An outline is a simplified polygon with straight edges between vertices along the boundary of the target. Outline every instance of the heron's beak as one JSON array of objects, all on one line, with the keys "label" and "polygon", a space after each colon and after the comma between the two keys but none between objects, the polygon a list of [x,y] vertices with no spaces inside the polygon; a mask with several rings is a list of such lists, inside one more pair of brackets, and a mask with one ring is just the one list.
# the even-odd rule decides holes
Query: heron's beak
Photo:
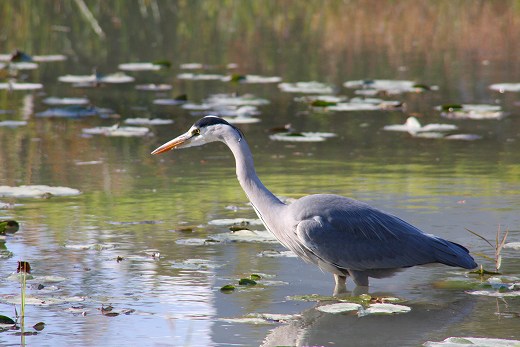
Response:
[{"label": "heron's beak", "polygon": [[169,141],[157,148],[152,152],[151,153],[152,155],[159,154],[166,152],[180,146],[187,141],[192,137],[190,133],[186,133],[184,134],[179,136]]}]

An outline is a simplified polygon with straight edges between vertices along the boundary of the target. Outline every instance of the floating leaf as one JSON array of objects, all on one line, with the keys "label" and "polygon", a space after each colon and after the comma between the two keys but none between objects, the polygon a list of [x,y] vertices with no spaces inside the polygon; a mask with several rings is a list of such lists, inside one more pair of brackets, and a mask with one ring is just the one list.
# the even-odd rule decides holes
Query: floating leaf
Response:
[{"label": "floating leaf", "polygon": [[356,89],[371,90],[377,92],[381,92],[392,95],[413,92],[420,92],[433,90],[437,90],[439,88],[436,86],[427,86],[427,85],[407,80],[372,80],[369,79],[365,80],[358,80],[348,81],[343,84],[347,88]]},{"label": "floating leaf", "polygon": [[151,131],[145,127],[139,127],[121,126],[116,125],[109,127],[98,127],[81,129],[83,133],[93,135],[102,135],[110,137],[141,137],[146,135]]},{"label": "floating leaf", "polygon": [[375,314],[377,315],[382,314],[391,314],[406,313],[411,311],[410,307],[402,305],[385,303],[376,303],[372,304],[367,308],[359,311],[358,314],[360,317],[363,316]]},{"label": "floating leaf", "polygon": [[49,194],[52,196],[72,196],[82,194],[79,190],[71,188],[65,187],[54,187],[43,185],[37,185],[29,186],[24,185],[15,187],[7,186],[0,186],[0,196],[4,197],[27,198],[39,198],[48,196]]},{"label": "floating leaf", "polygon": [[235,286],[231,285],[226,285],[222,287],[221,286],[220,291],[223,293],[230,293],[234,291],[235,290]]},{"label": "floating leaf", "polygon": [[423,346],[428,347],[468,347],[472,346],[481,347],[510,347],[519,346],[520,340],[510,340],[493,338],[471,337],[450,337],[440,342],[427,341]]},{"label": "floating leaf", "polygon": [[287,132],[285,133],[278,133],[268,136],[272,140],[278,141],[301,142],[322,142],[329,138],[337,136],[333,133],[321,132]]},{"label": "floating leaf", "polygon": [[437,106],[436,109],[441,111],[441,116],[446,118],[453,119],[467,119],[474,120],[497,119],[501,119],[507,115],[503,112],[500,105],[474,104],[448,104],[446,105]]},{"label": "floating leaf", "polygon": [[318,99],[313,101],[309,104],[313,107],[328,107],[337,105],[337,102],[332,102]]},{"label": "floating leaf", "polygon": [[161,64],[146,62],[135,62],[133,63],[127,63],[119,64],[118,67],[120,70],[129,71],[155,71],[160,70],[162,66]]},{"label": "floating leaf", "polygon": [[249,286],[251,285],[255,285],[258,283],[255,280],[247,278],[243,278],[238,281],[239,285],[245,285]]},{"label": "floating leaf", "polygon": [[277,239],[270,233],[264,230],[260,231],[256,230],[237,230],[239,231],[218,234],[210,236],[210,240],[211,239],[221,242],[249,242],[274,243],[278,243]]},{"label": "floating leaf", "polygon": [[140,85],[136,85],[135,88],[136,90],[145,91],[150,91],[154,92],[167,91],[172,89],[172,86],[167,84],[142,84]]},{"label": "floating leaf", "polygon": [[0,324],[16,324],[16,322],[12,319],[6,316],[2,315],[0,315]]},{"label": "floating leaf", "polygon": [[297,93],[320,94],[330,94],[334,93],[335,88],[331,85],[314,81],[309,82],[284,83],[279,83],[278,87],[282,92]]},{"label": "floating leaf", "polygon": [[260,275],[256,274],[252,274],[250,275],[250,279],[251,279],[256,281],[261,279],[262,277]]},{"label": "floating leaf", "polygon": [[161,125],[170,124],[174,123],[174,121],[169,119],[162,119],[156,118],[152,119],[146,118],[129,118],[124,121],[126,124],[137,125]]},{"label": "floating leaf", "polygon": [[519,92],[520,90],[520,83],[496,83],[498,84],[493,84],[489,86],[490,89],[501,93],[510,92]]},{"label": "floating leaf", "polygon": [[330,304],[316,307],[317,310],[322,312],[335,314],[336,313],[341,313],[355,311],[357,312],[358,310],[362,309],[363,306],[359,304],[355,303],[347,303],[342,302],[338,303]]},{"label": "floating leaf", "polygon": [[20,91],[27,90],[35,90],[42,89],[43,85],[39,83],[25,83],[10,82],[6,83],[0,83],[0,90]]},{"label": "floating leaf", "polygon": [[90,103],[89,99],[87,98],[66,98],[52,97],[48,97],[44,99],[43,98],[42,102],[48,105],[86,105]]},{"label": "floating leaf", "polygon": [[450,124],[441,124],[435,123],[429,124],[422,126],[419,122],[416,117],[408,117],[405,123],[403,124],[388,125],[383,127],[383,130],[392,131],[401,131],[408,132],[414,134],[421,132],[443,131],[447,131],[456,130],[457,126]]},{"label": "floating leaf", "polygon": [[39,322],[37,323],[32,327],[37,331],[42,331],[45,327],[45,323],[43,322]]},{"label": "floating leaf", "polygon": [[10,233],[14,233],[18,231],[19,229],[19,224],[17,221],[11,220],[2,220],[4,221],[0,221],[0,236],[1,234]]}]

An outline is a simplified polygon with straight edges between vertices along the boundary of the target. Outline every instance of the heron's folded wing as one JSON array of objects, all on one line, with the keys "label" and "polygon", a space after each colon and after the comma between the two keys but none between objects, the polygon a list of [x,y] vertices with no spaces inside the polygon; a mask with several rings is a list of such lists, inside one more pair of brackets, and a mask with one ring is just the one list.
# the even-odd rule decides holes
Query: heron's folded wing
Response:
[{"label": "heron's folded wing", "polygon": [[436,261],[434,244],[438,242],[436,238],[423,233],[418,229],[398,218],[375,209],[368,209],[360,211],[337,212],[329,214],[326,218],[318,216],[302,220],[296,227],[295,231],[300,243],[317,257],[330,264],[344,269],[362,270],[382,268],[398,268],[424,264]]}]

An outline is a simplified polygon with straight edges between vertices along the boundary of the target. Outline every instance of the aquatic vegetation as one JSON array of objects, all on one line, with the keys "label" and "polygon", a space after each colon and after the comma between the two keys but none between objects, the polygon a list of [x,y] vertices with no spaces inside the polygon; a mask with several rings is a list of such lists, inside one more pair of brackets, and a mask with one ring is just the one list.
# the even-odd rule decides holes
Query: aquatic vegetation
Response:
[{"label": "aquatic vegetation", "polygon": [[123,63],[118,65],[118,69],[125,71],[157,71],[167,66],[164,65],[166,64],[162,64],[150,62],[135,62],[133,63]]},{"label": "aquatic vegetation", "polygon": [[277,243],[277,240],[272,234],[265,230],[246,230],[244,229],[231,232],[216,234],[209,237],[211,239],[220,242],[240,242],[263,243]]},{"label": "aquatic vegetation", "polygon": [[282,78],[278,76],[270,76],[248,75],[240,75],[234,74],[232,75],[226,76],[222,78],[222,81],[227,82],[237,82],[247,84],[261,84],[278,83],[282,81]]},{"label": "aquatic vegetation", "polygon": [[111,110],[94,107],[77,105],[62,107],[54,108],[50,108],[44,111],[35,114],[36,117],[49,118],[79,118],[95,116],[103,116],[114,112]]},{"label": "aquatic vegetation", "polygon": [[377,98],[361,98],[357,97],[351,99],[347,102],[340,102],[335,105],[330,106],[326,107],[326,110],[333,111],[368,111],[391,110],[401,110],[403,106],[402,102],[398,101],[390,101]]},{"label": "aquatic vegetation", "polygon": [[152,104],[158,105],[171,106],[175,106],[185,104],[187,101],[187,95],[183,94],[173,98],[159,98],[154,100]]},{"label": "aquatic vegetation", "polygon": [[217,219],[211,220],[207,223],[210,225],[225,226],[238,225],[242,226],[257,225],[263,225],[261,220],[259,219],[236,218],[234,219]]},{"label": "aquatic vegetation", "polygon": [[16,127],[23,126],[27,125],[27,121],[6,120],[5,120],[4,121],[0,121],[0,127],[12,127],[12,128]]},{"label": "aquatic vegetation", "polygon": [[102,127],[86,128],[82,129],[83,134],[96,135],[102,135],[110,137],[140,137],[145,136],[150,133],[150,129],[143,127],[124,126],[120,126],[118,124],[108,127]]},{"label": "aquatic vegetation", "polygon": [[291,93],[297,93],[318,94],[332,94],[335,92],[335,88],[332,85],[324,83],[313,81],[308,82],[284,83],[278,84],[278,87],[281,91]]},{"label": "aquatic vegetation", "polygon": [[512,340],[495,338],[475,337],[449,337],[444,340],[439,342],[429,341],[425,342],[422,346],[429,347],[469,347],[473,346],[478,347],[514,347],[520,345],[520,340]]},{"label": "aquatic vegetation", "polygon": [[489,86],[489,89],[502,93],[509,92],[520,92],[520,83],[496,83],[498,84],[493,84]]},{"label": "aquatic vegetation", "polygon": [[135,78],[120,72],[115,73],[106,75],[97,74],[85,75],[66,75],[58,77],[58,81],[65,83],[71,83],[80,86],[87,86],[91,85],[94,86],[98,84],[114,84],[129,83],[135,81]]},{"label": "aquatic vegetation", "polygon": [[172,89],[172,86],[167,84],[139,84],[141,85],[136,85],[135,88],[137,90],[144,91],[159,92],[164,91],[168,91]]},{"label": "aquatic vegetation", "polygon": [[441,111],[441,116],[445,118],[452,119],[486,120],[493,119],[499,120],[506,116],[506,113],[502,111],[501,106],[497,105],[477,104],[446,104],[435,107],[436,110]]},{"label": "aquatic vegetation", "polygon": [[170,124],[174,123],[174,121],[170,119],[165,119],[155,118],[149,119],[151,118],[129,118],[124,120],[124,123],[134,125],[161,125]]},{"label": "aquatic vegetation", "polygon": [[[494,258],[491,258],[483,254],[476,254],[487,259],[494,261],[495,268],[495,272],[498,273],[502,263],[502,256],[501,254],[503,249],[506,242],[507,237],[510,231],[506,229],[506,230],[501,238],[502,232],[499,224],[496,233],[495,242],[494,246],[491,242],[481,235],[477,233],[466,228],[467,231],[476,236],[487,243],[490,247],[494,249]],[[481,264],[480,270],[477,270],[475,273],[483,274],[484,270]]]},{"label": "aquatic vegetation", "polygon": [[383,130],[390,131],[401,131],[408,132],[414,134],[421,132],[425,132],[448,131],[455,130],[459,127],[451,124],[439,124],[435,123],[429,124],[422,126],[416,117],[408,117],[405,124],[401,124],[389,125],[383,127]]},{"label": "aquatic vegetation", "polygon": [[363,89],[363,95],[375,95],[378,93],[383,93],[391,95],[406,93],[417,93],[439,89],[435,86],[429,86],[412,81],[406,80],[377,80],[368,79],[364,80],[358,80],[348,81],[343,84],[345,88],[354,89]]},{"label": "aquatic vegetation", "polygon": [[41,101],[45,104],[50,105],[86,105],[90,103],[89,99],[85,97],[75,98],[66,97],[62,98],[56,97],[48,97],[44,99]]},{"label": "aquatic vegetation", "polygon": [[229,106],[245,106],[243,105],[252,106],[257,106],[266,105],[270,103],[270,101],[266,99],[256,97],[252,94],[245,94],[241,95],[229,94],[219,93],[221,94],[213,94],[204,100],[204,103],[211,105],[213,107],[222,105]]},{"label": "aquatic vegetation", "polygon": [[43,84],[37,83],[32,83],[18,82],[10,81],[6,83],[0,83],[0,90],[21,91],[23,91],[38,90],[43,88]]},{"label": "aquatic vegetation", "polygon": [[219,74],[197,73],[182,73],[177,75],[177,78],[181,80],[203,81],[214,80],[222,81],[222,80],[226,78],[226,75]]},{"label": "aquatic vegetation", "polygon": [[239,116],[235,117],[221,117],[229,123],[232,124],[252,124],[261,122],[261,120],[260,118],[245,116]]},{"label": "aquatic vegetation", "polygon": [[284,133],[279,133],[273,134],[269,136],[270,139],[276,141],[301,142],[322,142],[332,137],[336,137],[337,135],[333,133],[323,132],[286,132]]},{"label": "aquatic vegetation", "polygon": [[55,187],[44,185],[23,185],[14,187],[12,186],[0,186],[0,196],[4,197],[23,198],[42,198],[56,196],[73,196],[81,194],[79,190],[71,188],[59,186]]}]

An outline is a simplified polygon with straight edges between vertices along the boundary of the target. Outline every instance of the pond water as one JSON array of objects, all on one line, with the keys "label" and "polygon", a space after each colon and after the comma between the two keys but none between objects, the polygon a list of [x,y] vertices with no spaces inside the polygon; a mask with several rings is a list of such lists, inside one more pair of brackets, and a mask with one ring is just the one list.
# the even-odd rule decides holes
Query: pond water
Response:
[{"label": "pond water", "polygon": [[[269,103],[257,106],[259,123],[238,124],[251,145],[258,174],[268,188],[285,200],[323,191],[356,198],[403,218],[427,232],[465,245],[485,269],[494,270],[494,249],[465,229],[471,230],[494,242],[497,229],[509,230],[507,242],[520,242],[520,106],[518,93],[492,91],[490,84],[520,82],[519,46],[520,14],[516,1],[453,1],[421,2],[395,1],[388,5],[373,1],[329,2],[244,2],[88,1],[55,2],[7,1],[0,3],[1,18],[11,18],[0,28],[0,55],[18,49],[30,55],[63,54],[67,60],[38,63],[36,70],[0,69],[0,84],[13,77],[17,83],[42,83],[40,90],[0,90],[0,121],[27,121],[18,127],[0,126],[0,186],[44,185],[77,189],[82,194],[69,196],[0,197],[0,220],[13,219],[20,223],[20,231],[0,242],[0,314],[14,319],[21,287],[16,272],[18,261],[28,261],[33,271],[26,287],[30,301],[26,308],[25,329],[32,332],[34,323],[45,322],[45,328],[36,335],[21,336],[12,330],[0,332],[0,345],[65,346],[415,346],[452,337],[482,337],[520,340],[520,297],[520,260],[518,248],[503,248],[501,275],[481,277],[441,265],[408,269],[389,279],[372,280],[369,294],[373,297],[396,297],[412,311],[389,315],[328,314],[315,309],[317,302],[301,300],[301,296],[333,294],[333,277],[290,255],[276,242],[225,242],[234,219],[257,219],[236,179],[232,153],[221,144],[150,156],[152,149],[187,130],[202,114],[178,105],[159,105],[153,101],[186,95],[189,103],[200,104],[213,94],[253,95]],[[405,106],[380,110],[336,111],[294,99],[309,94],[281,92],[277,83],[245,83],[206,79],[209,74],[274,76],[287,83],[316,81],[334,86],[333,94],[353,98],[371,88],[348,89],[343,82],[368,79],[407,80],[439,88],[395,94],[380,92],[375,96]],[[154,71],[124,71],[136,80],[119,84],[101,83],[88,88],[57,81],[64,75],[114,74],[122,63],[168,61],[172,64]],[[475,141],[420,137],[420,133],[383,131],[385,125],[402,124],[413,115],[423,124],[442,123],[458,126],[447,134],[474,134]],[[62,106],[44,104],[47,97],[87,98],[91,107],[112,109],[92,116],[44,117],[40,113]],[[86,128],[111,127],[130,118],[158,118],[172,120],[173,124],[141,125],[150,131],[141,138],[84,133]],[[454,112],[443,118],[436,105],[477,104],[499,106],[503,115],[494,119],[458,119]],[[298,132],[325,132],[337,135],[318,142],[272,141],[270,129],[288,124]],[[263,314],[294,315],[282,323],[273,318],[243,322],[238,319]],[[142,91],[135,87],[144,84],[168,84],[172,90]],[[238,281],[255,273],[261,276],[256,286],[239,286]],[[188,62],[206,65],[196,70],[181,69]],[[219,288],[230,283],[237,287],[232,293],[222,293]],[[199,80],[178,78],[180,74],[196,72]],[[470,295],[474,289],[487,291],[488,295]],[[250,223],[249,229],[263,231],[263,226]]]}]

